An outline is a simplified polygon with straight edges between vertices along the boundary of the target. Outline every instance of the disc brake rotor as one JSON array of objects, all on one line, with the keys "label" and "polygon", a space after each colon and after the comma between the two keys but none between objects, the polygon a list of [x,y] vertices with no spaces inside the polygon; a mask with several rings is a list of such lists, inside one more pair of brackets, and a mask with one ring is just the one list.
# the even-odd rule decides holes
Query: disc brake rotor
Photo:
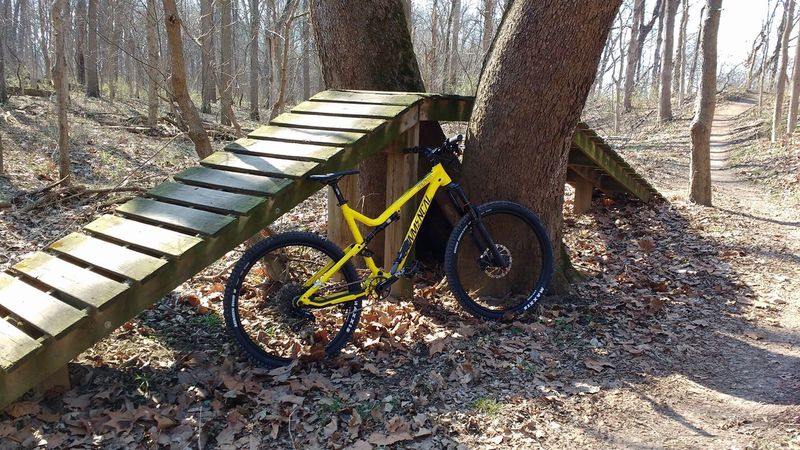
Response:
[{"label": "disc brake rotor", "polygon": [[[510,272],[512,265],[512,258],[510,250],[505,246],[500,244],[496,244],[496,247],[501,256],[507,261],[507,266],[505,267],[493,264],[481,264],[482,270],[488,277],[496,279],[502,278]],[[491,250],[487,248],[480,257],[480,261],[490,261],[494,260]]]}]

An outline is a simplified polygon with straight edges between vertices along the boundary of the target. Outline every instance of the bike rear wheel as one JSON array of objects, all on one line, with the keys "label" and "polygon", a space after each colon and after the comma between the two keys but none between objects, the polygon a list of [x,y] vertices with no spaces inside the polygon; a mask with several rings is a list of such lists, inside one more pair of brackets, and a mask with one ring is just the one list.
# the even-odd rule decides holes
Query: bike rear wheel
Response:
[{"label": "bike rear wheel", "polygon": [[[289,232],[265,239],[246,251],[235,266],[227,283],[224,298],[224,316],[229,332],[248,356],[259,363],[271,368],[287,365],[296,359],[318,359],[338,353],[351,337],[360,317],[361,301],[357,300],[330,307],[315,309],[298,308],[294,301],[306,290],[303,286],[311,277],[328,264],[340,260],[344,255],[343,251],[331,242],[311,233]],[[318,293],[323,296],[343,291],[360,292],[360,281],[352,263],[348,262]]]},{"label": "bike rear wheel", "polygon": [[[448,241],[445,256],[445,273],[452,292],[463,307],[474,316],[495,320],[527,311],[541,298],[553,273],[553,256],[549,238],[544,227],[536,216],[528,209],[516,203],[504,201],[495,201],[476,207],[480,224],[469,215],[464,216],[455,227]],[[489,247],[484,234],[480,229],[482,224],[498,252],[507,262],[498,261],[495,254]]]}]

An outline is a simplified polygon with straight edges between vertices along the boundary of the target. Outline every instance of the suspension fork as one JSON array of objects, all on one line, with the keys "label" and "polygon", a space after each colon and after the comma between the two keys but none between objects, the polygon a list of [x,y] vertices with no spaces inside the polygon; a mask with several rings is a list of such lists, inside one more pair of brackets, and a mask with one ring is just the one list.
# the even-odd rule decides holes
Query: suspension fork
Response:
[{"label": "suspension fork", "polygon": [[[489,249],[494,260],[497,264],[497,261],[502,268],[507,268],[509,263],[506,259],[500,252],[497,246],[492,239],[481,218],[477,210],[469,201],[461,186],[457,183],[453,182],[445,186],[452,204],[459,211],[462,216],[469,215],[474,225],[473,230],[470,234],[477,248],[482,250]],[[479,237],[487,244],[484,245],[480,242]],[[477,228],[478,234],[474,233]]]}]

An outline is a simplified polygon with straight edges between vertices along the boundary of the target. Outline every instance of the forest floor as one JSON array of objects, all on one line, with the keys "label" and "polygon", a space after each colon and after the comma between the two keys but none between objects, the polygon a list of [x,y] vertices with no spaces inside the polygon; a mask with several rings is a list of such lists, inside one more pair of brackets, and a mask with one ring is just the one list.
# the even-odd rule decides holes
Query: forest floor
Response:
[{"label": "forest floor", "polygon": [[[334,360],[270,372],[248,364],[225,333],[220,308],[227,269],[240,253],[233,252],[78,357],[69,367],[73,388],[67,392],[31,393],[0,414],[0,449],[23,448],[354,448],[800,448],[800,210],[775,193],[778,186],[747,182],[755,166],[784,171],[786,164],[753,151],[736,153],[742,146],[764,145],[749,103],[736,101],[720,104],[714,131],[714,208],[699,207],[685,202],[688,173],[688,119],[681,115],[668,127],[643,121],[619,151],[665,195],[667,201],[651,205],[599,197],[588,214],[577,217],[565,211],[566,242],[573,262],[588,278],[567,298],[549,299],[528,316],[511,323],[483,323],[462,312],[446,289],[436,288],[442,274],[433,272],[420,275],[412,301],[376,302],[364,310],[354,341]],[[30,195],[53,181],[53,127],[47,119],[48,101],[25,101],[5,114],[6,177],[0,177],[0,191],[11,204],[0,216],[0,269],[103,212],[131,193],[114,193],[108,198]],[[132,133],[93,120],[112,110],[122,119],[136,109],[77,99],[75,109],[75,159],[82,184],[147,187],[194,161],[187,143]],[[325,200],[318,194],[282,217],[274,227],[325,232]]]}]

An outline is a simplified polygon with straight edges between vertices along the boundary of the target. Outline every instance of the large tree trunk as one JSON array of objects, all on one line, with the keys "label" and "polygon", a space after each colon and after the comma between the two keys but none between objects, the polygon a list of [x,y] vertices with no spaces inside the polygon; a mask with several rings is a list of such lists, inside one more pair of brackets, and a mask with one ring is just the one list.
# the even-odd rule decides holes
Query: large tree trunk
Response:
[{"label": "large tree trunk", "polygon": [[792,80],[792,86],[790,98],[789,110],[787,124],[787,134],[794,134],[797,124],[798,105],[798,100],[800,100],[800,40],[798,40],[796,47],[796,52],[795,56]]},{"label": "large tree trunk", "polygon": [[250,0],[250,59],[249,90],[250,112],[250,118],[256,121],[260,119],[259,104],[259,64],[258,60],[259,52],[259,41],[260,21],[259,0]]},{"label": "large tree trunk", "polygon": [[159,103],[158,90],[158,69],[159,61],[157,35],[157,17],[156,4],[155,0],[147,0],[146,16],[146,27],[147,59],[148,63],[147,67],[148,85],[148,116],[147,123],[149,127],[156,127]]},{"label": "large tree trunk", "polygon": [[627,113],[632,110],[632,99],[635,83],[636,69],[638,62],[637,48],[639,48],[639,39],[641,23],[643,19],[644,9],[644,0],[635,0],[634,5],[631,32],[630,38],[628,42],[627,57],[627,61],[624,84],[623,101],[623,111]]},{"label": "large tree trunk", "polygon": [[[595,77],[598,63],[611,26],[621,1],[565,0],[554,2],[531,0],[515,0],[509,6],[480,80],[469,128],[469,134],[461,178],[474,204],[491,200],[506,199],[518,202],[532,209],[543,220],[553,244],[557,261],[552,287],[555,292],[568,291],[567,261],[562,260],[561,244],[563,219],[562,213],[568,156],[572,135]],[[558,61],[558,64],[543,64],[542,61]]]},{"label": "large tree trunk", "polygon": [[163,0],[165,25],[170,55],[171,66],[170,68],[171,76],[172,95],[177,102],[183,120],[189,127],[188,135],[195,145],[195,150],[200,158],[205,158],[213,152],[208,136],[203,127],[201,119],[196,108],[189,95],[187,86],[181,32],[182,22],[178,14],[175,0]]},{"label": "large tree trunk", "polygon": [[712,201],[710,161],[710,138],[716,103],[717,51],[717,42],[722,0],[707,0],[705,23],[703,27],[702,44],[702,52],[703,58],[699,94],[696,100],[696,108],[695,117],[691,125],[692,153],[690,168],[690,174],[689,201],[711,207]]},{"label": "large tree trunk", "polygon": [[75,9],[75,40],[74,59],[75,69],[75,73],[78,84],[85,85],[86,81],[86,73],[84,51],[84,43],[86,39],[86,0],[78,0]]},{"label": "large tree trunk", "polygon": [[98,56],[97,33],[97,4],[98,0],[88,0],[87,17],[87,38],[86,61],[86,96],[100,98],[100,89],[98,75]]},{"label": "large tree trunk", "polygon": [[666,0],[665,13],[666,11],[661,73],[660,79],[659,113],[658,115],[659,121],[663,123],[672,120],[672,87],[674,64],[673,56],[674,46],[674,36],[675,20],[680,0]]},{"label": "large tree trunk", "polygon": [[66,62],[64,37],[63,16],[66,0],[53,0],[51,11],[51,19],[53,30],[53,38],[55,50],[55,63],[52,69],[52,77],[56,95],[58,131],[59,163],[59,177],[63,186],[71,184],[71,175],[69,155],[69,136],[67,115],[68,103],[68,85],[65,75]]},{"label": "large tree trunk", "polygon": [[213,61],[215,53],[214,46],[214,28],[213,0],[200,0],[201,13],[200,24],[200,34],[199,39],[201,50],[201,111],[204,113],[211,113],[211,103],[215,101],[216,93],[216,86],[213,65]]},{"label": "large tree trunk", "polygon": [[[312,21],[325,82],[327,88],[402,91],[425,91],[403,11],[403,0],[311,0]],[[363,212],[374,217],[385,209],[386,172],[387,160],[385,154],[378,154],[359,164],[361,172],[358,178],[348,177],[340,184],[354,207],[360,207],[363,199]],[[329,198],[329,216],[334,224],[329,223],[329,238],[341,245],[351,243],[349,235],[337,235],[337,230],[343,230],[341,214],[335,206],[335,199]],[[381,259],[384,250],[382,245],[374,245],[369,248]],[[375,40],[372,30],[380,30],[385,39]]]},{"label": "large tree trunk", "polygon": [[221,124],[230,126],[234,121],[232,108],[233,102],[232,94],[233,84],[233,66],[232,57],[233,53],[232,18],[232,0],[219,0],[219,5],[221,18],[220,55],[220,86],[219,86],[221,105]]},{"label": "large tree trunk", "polygon": [[773,117],[771,141],[774,142],[781,137],[781,131],[784,97],[785,99],[785,88],[787,76],[786,72],[788,65],[788,47],[791,33],[793,26],[793,20],[795,4],[795,0],[789,0],[786,9],[785,16],[786,18],[780,46],[780,63],[777,76]]}]

